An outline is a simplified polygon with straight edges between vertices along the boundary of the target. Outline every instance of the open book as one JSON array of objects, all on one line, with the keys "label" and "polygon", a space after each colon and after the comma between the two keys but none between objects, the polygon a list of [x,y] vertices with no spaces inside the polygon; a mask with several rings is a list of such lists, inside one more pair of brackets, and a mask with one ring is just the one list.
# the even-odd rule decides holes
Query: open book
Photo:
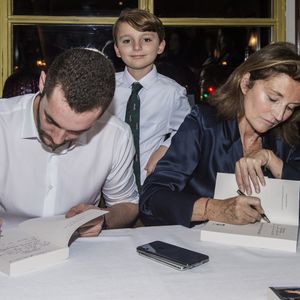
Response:
[{"label": "open book", "polygon": [[[262,187],[259,194],[253,193],[253,196],[260,198],[262,206],[265,212],[266,216],[270,219],[271,223],[267,223],[263,221],[252,224],[244,225],[234,225],[210,221],[201,229],[201,240],[248,247],[256,247],[296,252],[297,245],[299,218],[299,190],[300,182],[298,181],[265,178],[266,182],[266,186]],[[216,182],[214,199],[225,199],[236,196],[238,187],[236,183],[235,174],[218,173]]]},{"label": "open book", "polygon": [[61,261],[67,259],[69,255],[69,243],[71,238],[74,239],[74,234],[79,227],[96,218],[108,212],[97,209],[90,209],[68,219],[63,215],[53,217],[35,218],[27,220],[21,223],[15,228],[3,230],[0,239],[0,271],[9,275],[19,275],[30,271],[37,270]]}]

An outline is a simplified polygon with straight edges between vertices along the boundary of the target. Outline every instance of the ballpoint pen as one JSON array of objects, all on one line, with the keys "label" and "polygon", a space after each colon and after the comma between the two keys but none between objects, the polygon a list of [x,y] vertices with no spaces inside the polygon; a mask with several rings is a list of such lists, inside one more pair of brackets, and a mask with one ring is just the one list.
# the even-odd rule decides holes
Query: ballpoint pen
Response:
[{"label": "ballpoint pen", "polygon": [[[263,213],[262,212],[261,216],[266,222],[271,223],[268,217]],[[244,196],[248,196],[240,190],[238,188],[237,192],[238,194]],[[252,205],[249,205],[254,209],[256,208]]]}]

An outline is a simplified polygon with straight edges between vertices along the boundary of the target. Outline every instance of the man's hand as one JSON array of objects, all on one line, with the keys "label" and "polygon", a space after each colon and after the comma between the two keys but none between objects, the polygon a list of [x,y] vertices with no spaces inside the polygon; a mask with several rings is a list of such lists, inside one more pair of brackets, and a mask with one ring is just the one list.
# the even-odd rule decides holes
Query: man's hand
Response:
[{"label": "man's hand", "polygon": [[147,176],[151,174],[154,170],[158,161],[164,156],[168,149],[168,147],[161,145],[157,150],[152,153],[145,167],[145,171],[147,172]]},{"label": "man's hand", "polygon": [[[104,209],[110,212],[105,215],[106,224],[108,229],[119,228],[128,227],[126,226],[131,226],[138,216],[138,204],[123,202],[125,203],[118,203],[108,208]],[[78,229],[80,236],[85,237],[89,237],[96,236],[100,234],[103,228],[104,220],[104,216],[101,216],[85,224]],[[66,213],[66,218],[71,217],[89,209],[100,209],[92,205],[84,204],[80,204],[73,207]]]},{"label": "man's hand", "polygon": [[[90,237],[97,236],[101,233],[104,222],[104,216],[101,216],[85,224],[78,229],[78,231],[81,237]],[[66,214],[66,218],[72,217],[85,211],[89,209],[100,209],[92,205],[84,204],[80,204],[71,208]]]}]

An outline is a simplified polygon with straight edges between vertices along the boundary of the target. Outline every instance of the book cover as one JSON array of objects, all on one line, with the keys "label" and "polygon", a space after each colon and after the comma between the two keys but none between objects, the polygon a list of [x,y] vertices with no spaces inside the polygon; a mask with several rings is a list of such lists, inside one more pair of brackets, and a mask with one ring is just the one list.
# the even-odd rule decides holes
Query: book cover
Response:
[{"label": "book cover", "polygon": [[0,241],[0,271],[9,275],[20,275],[24,273],[40,269],[62,261],[69,257],[69,243],[77,229],[88,222],[108,212],[96,209],[90,209],[68,219],[63,215],[53,217],[35,218],[27,220],[21,223],[15,228],[4,230],[2,231]]}]

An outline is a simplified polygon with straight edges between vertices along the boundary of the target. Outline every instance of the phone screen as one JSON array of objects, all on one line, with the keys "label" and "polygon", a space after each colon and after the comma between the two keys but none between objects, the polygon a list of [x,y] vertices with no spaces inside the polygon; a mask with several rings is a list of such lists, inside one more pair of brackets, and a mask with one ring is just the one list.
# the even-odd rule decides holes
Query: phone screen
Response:
[{"label": "phone screen", "polygon": [[138,253],[161,262],[169,265],[178,269],[182,270],[194,267],[204,263],[210,259],[207,255],[197,252],[193,251],[174,245],[170,244],[160,241],[155,241],[138,247],[137,248]]}]

